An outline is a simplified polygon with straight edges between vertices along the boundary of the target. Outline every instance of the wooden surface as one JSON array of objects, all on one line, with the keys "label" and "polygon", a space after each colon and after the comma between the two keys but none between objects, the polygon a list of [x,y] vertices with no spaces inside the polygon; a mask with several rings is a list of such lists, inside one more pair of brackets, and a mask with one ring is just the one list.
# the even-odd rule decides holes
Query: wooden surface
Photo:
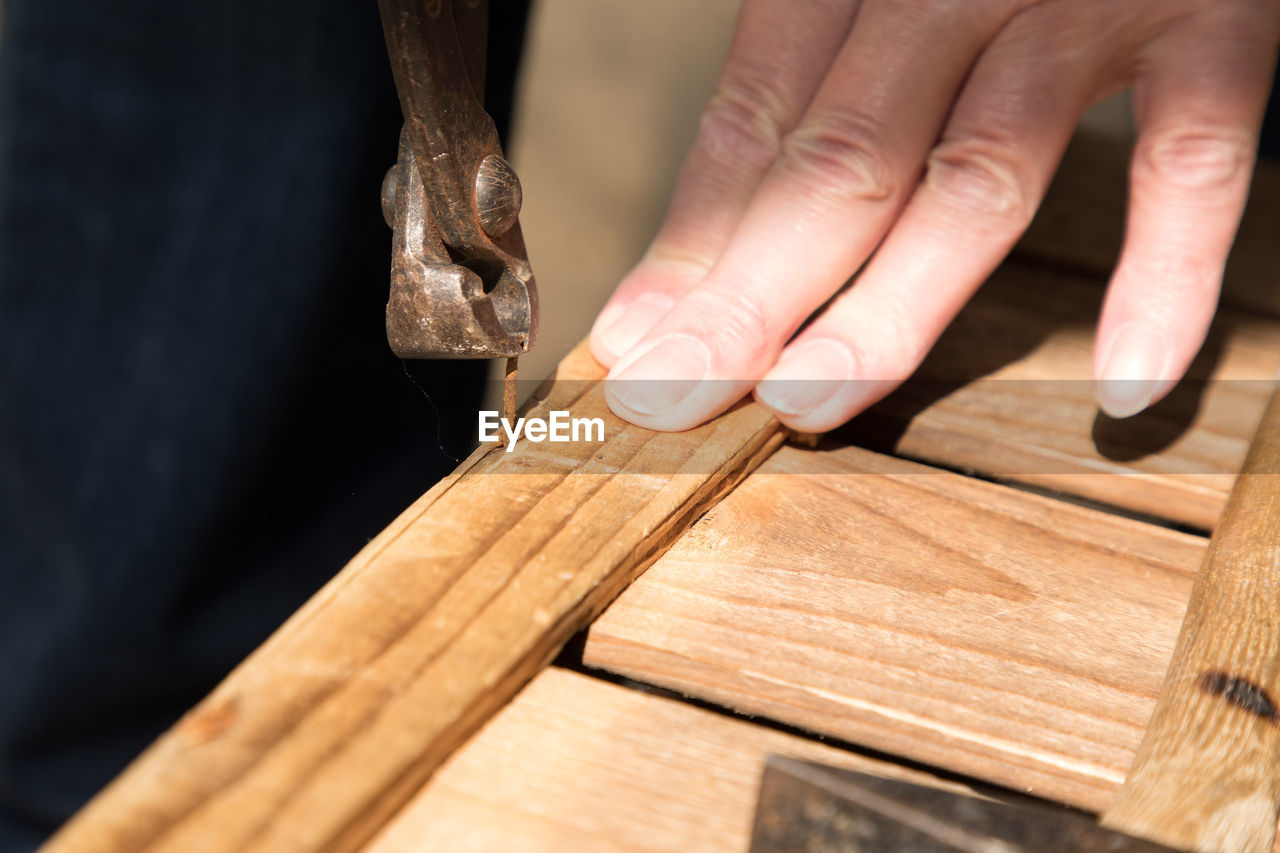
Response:
[{"label": "wooden surface", "polygon": [[[524,833],[558,849],[666,849],[713,849],[716,835],[741,840],[756,765],[773,742],[837,764],[852,758],[796,737],[564,673],[545,675],[496,723],[415,798],[424,780],[580,627],[781,440],[776,423],[746,406],[693,433],[658,436],[623,426],[608,414],[596,384],[600,371],[578,350],[560,368],[560,381],[541,406],[606,418],[607,445],[547,444],[478,453],[379,536],[324,590],[53,840],[49,850],[355,850],[413,798],[375,843],[379,850],[420,849],[424,831],[447,849],[499,849]],[[1206,539],[852,447],[823,451],[782,450],[688,533],[590,629],[585,662],[725,705],[1087,808],[1107,807],[1128,768],[1152,710]],[[1088,362],[1106,258],[1098,251],[1093,191],[1083,184],[1032,229],[1023,251],[1084,272],[1083,276],[1016,260],[1004,267],[957,322],[914,382],[844,434],[873,447],[1206,530],[1215,522],[1280,363],[1280,323],[1224,311],[1194,373],[1198,378],[1148,415],[1120,423],[1097,417]],[[1236,252],[1228,301],[1275,310],[1270,259]],[[1076,232],[1058,225],[1059,254],[1040,250],[1057,208],[1085,221]],[[608,810],[591,810],[604,789],[617,793]],[[569,793],[568,779],[581,776],[590,784]]]},{"label": "wooden surface", "polygon": [[1093,335],[1103,290],[1097,280],[1026,263],[1009,262],[996,273],[954,323],[917,374],[904,387],[838,433],[845,440],[945,466],[1032,485],[1207,530],[1215,524],[1280,368],[1280,322],[1223,309],[1216,319],[1207,342],[1185,380],[1164,401],[1134,418],[1118,421],[1098,413],[1091,376]]},{"label": "wooden surface", "polygon": [[[1039,213],[1019,245],[1018,254],[1039,258],[1061,268],[1085,270],[1105,278],[1109,275],[1119,254],[1123,235],[1130,151],[1126,142],[1101,133],[1079,132],[1074,138]],[[1276,235],[1280,233],[1280,167],[1273,162],[1261,162],[1255,172],[1251,194],[1225,274],[1222,304],[1275,317],[1280,315],[1280,268],[1277,264]]]},{"label": "wooden surface", "polygon": [[954,790],[965,790],[923,774],[665,698],[661,698],[553,667],[545,671],[442,767],[440,771],[367,847],[368,853],[417,853],[421,851],[555,853],[728,853],[747,849],[759,781],[767,754],[776,753]]},{"label": "wooden surface", "polygon": [[606,419],[606,443],[522,444],[512,453],[483,449],[405,512],[251,657],[53,838],[48,851],[228,850],[241,851],[343,850],[358,847],[412,794],[448,754],[538,671],[561,646],[703,511],[781,440],[776,423],[760,409],[747,405],[688,434],[657,434],[625,426],[608,414],[598,381],[600,371],[581,348],[562,363],[561,379],[539,407]]},{"label": "wooden surface", "polygon": [[590,627],[583,662],[730,707],[1090,809],[1105,807],[1125,774],[1156,698],[1206,542],[1198,537],[852,448],[823,452],[785,447],[696,525]]},{"label": "wooden surface", "polygon": [[1280,803],[1280,712],[1275,704],[1280,686],[1280,476],[1280,400],[1279,393],[1272,400],[1200,570],[1159,701],[1118,800],[1105,817],[1108,824],[1185,850],[1263,853],[1272,849]]}]

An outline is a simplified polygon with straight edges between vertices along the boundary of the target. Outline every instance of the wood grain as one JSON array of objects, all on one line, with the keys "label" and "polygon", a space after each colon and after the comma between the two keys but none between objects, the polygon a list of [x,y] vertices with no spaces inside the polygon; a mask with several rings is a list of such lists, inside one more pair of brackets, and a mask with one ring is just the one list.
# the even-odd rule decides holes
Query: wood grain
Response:
[{"label": "wood grain", "polygon": [[1105,807],[1123,778],[1154,704],[1205,544],[1204,539],[851,448],[824,452],[784,448],[695,526],[591,627],[584,662],[727,706],[1090,809]]},{"label": "wood grain", "polygon": [[1107,824],[1178,848],[1209,852],[1265,853],[1273,848],[1280,805],[1280,711],[1275,703],[1280,690],[1280,497],[1280,395],[1274,395],[1194,585],[1188,610],[1156,709],[1117,802],[1105,816]]},{"label": "wood grain", "polygon": [[366,849],[367,853],[417,853],[426,849],[462,853],[565,851],[628,853],[726,853],[747,850],[759,781],[767,754],[776,753],[952,790],[967,790],[931,776],[767,728],[553,667],[543,672],[445,764]]},{"label": "wood grain", "polygon": [[[1085,270],[1107,278],[1118,257],[1123,236],[1130,152],[1127,140],[1096,132],[1080,132],[1075,135],[1041,208],[1016,250],[1024,256],[1036,257],[1063,268]],[[1280,267],[1277,263],[1275,237],[1280,231],[1280,167],[1271,162],[1260,161],[1255,172],[1249,199],[1225,273],[1222,299],[1223,305],[1280,317]]]},{"label": "wood grain", "polygon": [[598,381],[601,372],[581,348],[561,364],[560,381],[545,389],[536,410],[571,409],[576,416],[605,418],[606,443],[520,444],[513,453],[482,449],[402,515],[207,698],[147,751],[47,844],[48,851],[286,851],[355,849],[412,794],[448,754],[538,671],[559,647],[780,440],[776,423],[760,409],[746,405],[693,432],[662,435],[623,425],[608,413]]},{"label": "wood grain", "polygon": [[1103,292],[1095,280],[1026,263],[1010,262],[999,270],[953,324],[913,378],[897,392],[838,434],[849,442],[995,478],[1026,483],[1206,530],[1215,524],[1263,410],[1280,364],[1280,322],[1225,310],[1218,313],[1207,342],[1184,380],[1166,399],[1137,417],[1116,421],[1098,413],[1092,376],[1093,331]]}]

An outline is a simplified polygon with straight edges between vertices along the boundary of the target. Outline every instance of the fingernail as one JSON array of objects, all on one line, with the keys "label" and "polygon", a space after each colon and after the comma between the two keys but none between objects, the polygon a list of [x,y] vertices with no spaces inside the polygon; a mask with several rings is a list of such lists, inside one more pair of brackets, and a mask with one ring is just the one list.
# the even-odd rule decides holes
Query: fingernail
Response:
[{"label": "fingernail", "polygon": [[620,357],[632,349],[675,304],[673,299],[665,295],[647,292],[626,305],[610,305],[602,313],[597,324],[598,330],[595,334],[598,343],[612,352],[615,357]]},{"label": "fingernail", "polygon": [[765,406],[785,415],[802,416],[813,412],[833,397],[840,387],[854,377],[854,359],[846,346],[832,339],[818,339],[806,342],[784,351],[778,362],[757,387],[757,396]]},{"label": "fingernail", "polygon": [[686,399],[710,371],[710,351],[702,341],[688,334],[672,333],[662,338],[610,381],[614,398],[624,406],[641,415],[654,416],[669,412]]},{"label": "fingernail", "polygon": [[1152,401],[1162,381],[1169,350],[1161,338],[1147,324],[1132,322],[1124,325],[1114,335],[1097,391],[1098,403],[1105,413],[1114,418],[1127,418],[1144,410]]}]

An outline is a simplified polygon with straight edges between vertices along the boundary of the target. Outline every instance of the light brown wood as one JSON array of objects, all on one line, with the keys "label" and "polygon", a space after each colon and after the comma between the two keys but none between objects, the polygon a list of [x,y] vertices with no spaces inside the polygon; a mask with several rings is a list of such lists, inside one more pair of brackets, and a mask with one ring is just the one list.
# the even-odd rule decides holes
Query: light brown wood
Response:
[{"label": "light brown wood", "polygon": [[787,447],[781,450],[694,527],[594,623],[585,646],[585,663],[730,707],[1094,810],[1107,806],[1127,769],[1152,709],[1204,548],[1205,539],[851,448],[821,453]]},{"label": "light brown wood", "polygon": [[[1123,236],[1130,153],[1127,140],[1095,132],[1077,132],[1043,204],[1017,250],[1021,255],[1040,258],[1062,268],[1087,270],[1104,278],[1109,275],[1118,257]],[[1249,200],[1225,274],[1222,303],[1232,307],[1280,317],[1280,268],[1276,261],[1275,235],[1280,234],[1280,167],[1262,160],[1256,170]]]},{"label": "light brown wood", "polygon": [[759,408],[744,405],[703,428],[682,434],[657,434],[622,424],[608,413],[598,379],[602,373],[581,348],[562,363],[561,380],[546,390],[535,412],[570,408],[575,416],[605,419],[605,443],[518,444],[510,454],[503,449],[479,451],[402,515],[206,699],[149,749],[48,844],[48,851],[285,851],[354,849],[412,794],[448,754],[538,671],[561,646],[698,516],[781,440],[776,423]]},{"label": "light brown wood", "polygon": [[1215,853],[1265,853],[1273,848],[1280,802],[1280,711],[1274,701],[1280,686],[1280,475],[1280,396],[1272,400],[1195,583],[1191,600],[1159,701],[1118,800],[1106,816],[1106,824],[1180,848]]},{"label": "light brown wood", "polygon": [[[852,450],[807,466],[789,449],[773,471],[792,483],[758,477],[750,503],[731,504],[669,556],[659,577],[641,585],[592,632],[589,660],[730,704],[1089,807],[1104,806],[1129,760],[1154,696],[1202,543],[1191,537]],[[478,454],[402,516],[271,640],[53,840],[49,850],[353,849],[376,830],[454,748],[543,664],[554,650],[780,439],[775,422],[748,406],[694,433],[656,438],[613,421],[595,387],[562,382],[543,405],[606,418],[611,439],[598,457],[574,445],[542,445]],[[990,378],[939,397],[919,381],[859,427],[868,436],[888,424],[898,453],[1038,485],[1206,528],[1217,516],[1265,397],[1259,382],[1225,382],[1156,419],[1165,443],[1151,448],[1096,429],[1087,360],[1099,281],[1014,263],[1001,272],[942,345],[924,376],[948,381]],[[1204,378],[1269,379],[1277,367],[1276,325],[1225,312],[1202,364]],[[561,377],[600,378],[581,350],[563,364]],[[671,565],[692,577],[665,577]],[[1073,254],[1081,268],[1102,267]]]},{"label": "light brown wood", "polygon": [[1222,310],[1187,378],[1163,401],[1139,416],[1117,422],[1098,413],[1092,376],[1093,331],[1103,292],[1095,280],[1013,261],[997,272],[950,328],[915,376],[900,390],[840,433],[852,442],[959,469],[1036,486],[1207,530],[1216,522],[1264,407],[1280,363],[1280,322]]},{"label": "light brown wood", "polygon": [[767,754],[776,753],[951,790],[969,790],[922,773],[866,758],[813,741],[552,667],[538,676],[449,761],[366,848],[369,853],[467,852],[644,853],[728,853],[747,850],[760,777]]}]

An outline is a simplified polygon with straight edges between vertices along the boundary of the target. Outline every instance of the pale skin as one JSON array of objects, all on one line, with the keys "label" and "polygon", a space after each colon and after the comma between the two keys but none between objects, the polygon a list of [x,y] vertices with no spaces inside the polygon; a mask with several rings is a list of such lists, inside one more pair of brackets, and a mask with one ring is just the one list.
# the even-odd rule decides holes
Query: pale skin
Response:
[{"label": "pale skin", "polygon": [[961,307],[1008,253],[1035,213],[1081,113],[1099,99],[1132,86],[1137,131],[1124,248],[1109,285],[1096,335],[1093,370],[1101,409],[1118,418],[1138,413],[1173,389],[1200,347],[1216,307],[1223,269],[1245,201],[1280,37],[1279,0],[745,0],[726,64],[681,173],[666,219],[644,258],[618,287],[591,330],[592,353],[610,370],[606,393],[612,410],[629,421],[658,430],[688,429],[720,413],[749,393],[795,430],[825,432],[882,398],[911,374]]}]

